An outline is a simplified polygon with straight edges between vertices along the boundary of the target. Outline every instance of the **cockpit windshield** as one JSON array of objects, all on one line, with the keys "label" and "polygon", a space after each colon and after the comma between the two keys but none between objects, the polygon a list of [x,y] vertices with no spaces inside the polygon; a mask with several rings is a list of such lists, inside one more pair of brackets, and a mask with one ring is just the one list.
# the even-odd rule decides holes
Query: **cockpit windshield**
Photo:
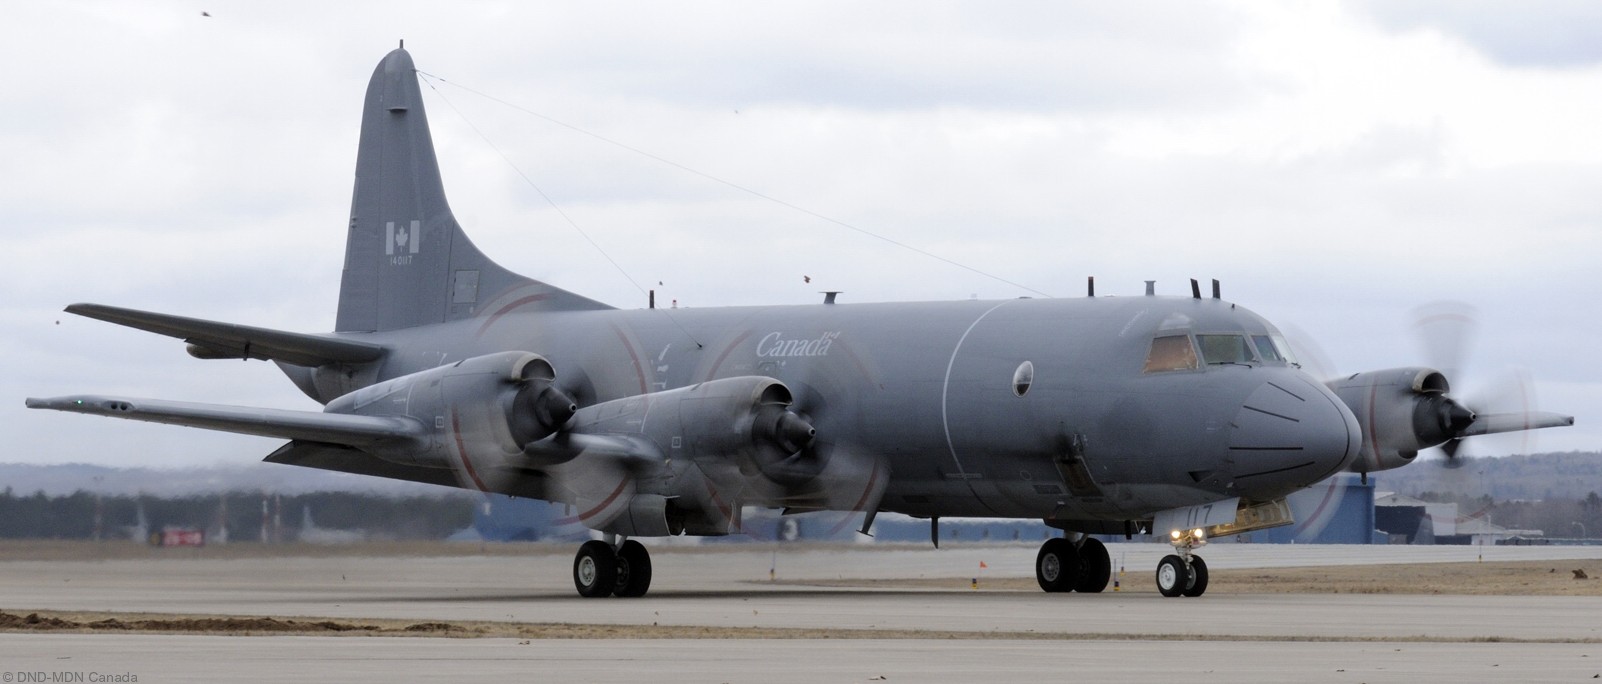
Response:
[{"label": "cockpit windshield", "polygon": [[1248,345],[1244,335],[1234,334],[1204,334],[1196,336],[1202,351],[1202,357],[1207,365],[1228,364],[1249,364],[1255,360],[1251,349]]},{"label": "cockpit windshield", "polygon": [[1253,343],[1260,357],[1266,362],[1282,362],[1286,361],[1283,355],[1279,352],[1270,336],[1266,335],[1253,335],[1252,338]]},{"label": "cockpit windshield", "polygon": [[1153,339],[1144,368],[1144,373],[1190,370],[1199,368],[1198,359],[1195,348],[1189,335],[1181,334],[1157,337]]},{"label": "cockpit windshield", "polygon": [[1271,329],[1270,339],[1275,348],[1284,362],[1300,367],[1299,360],[1292,347],[1284,337],[1278,332]]},{"label": "cockpit windshield", "polygon": [[1177,334],[1159,335],[1153,339],[1144,367],[1143,373],[1197,370],[1205,366],[1237,364],[1242,365],[1268,364],[1279,365],[1296,363],[1288,343],[1277,331],[1270,330],[1268,334],[1255,333],[1249,334],[1233,333]]}]

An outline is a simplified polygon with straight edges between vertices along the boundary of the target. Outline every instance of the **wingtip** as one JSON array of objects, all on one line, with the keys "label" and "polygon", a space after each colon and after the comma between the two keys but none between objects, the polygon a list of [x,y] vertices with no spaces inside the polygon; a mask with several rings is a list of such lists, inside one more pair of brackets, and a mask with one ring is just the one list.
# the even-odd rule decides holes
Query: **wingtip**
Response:
[{"label": "wingtip", "polygon": [[84,404],[83,397],[50,397],[46,398],[30,397],[26,398],[25,402],[26,408],[32,409],[71,410],[76,407]]},{"label": "wingtip", "polygon": [[46,398],[29,397],[25,401],[26,407],[32,409],[46,409],[80,413],[106,415],[116,413],[130,413],[136,410],[135,400],[93,395],[72,395]]}]

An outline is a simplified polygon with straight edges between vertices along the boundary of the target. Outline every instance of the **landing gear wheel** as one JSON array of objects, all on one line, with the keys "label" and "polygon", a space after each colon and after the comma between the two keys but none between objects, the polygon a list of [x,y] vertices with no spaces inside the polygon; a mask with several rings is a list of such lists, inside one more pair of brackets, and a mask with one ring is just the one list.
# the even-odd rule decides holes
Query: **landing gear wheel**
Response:
[{"label": "landing gear wheel", "polygon": [[1159,562],[1156,572],[1156,582],[1160,593],[1166,597],[1177,597],[1182,595],[1191,583],[1191,574],[1183,559],[1176,555],[1167,555]]},{"label": "landing gear wheel", "polygon": [[610,544],[597,540],[591,540],[582,544],[576,555],[573,572],[574,583],[580,595],[587,598],[605,597],[612,594],[617,584],[618,564],[617,556]]},{"label": "landing gear wheel", "polygon": [[1190,562],[1190,580],[1182,595],[1189,597],[1198,597],[1205,593],[1208,583],[1208,572],[1206,564],[1200,556],[1192,556]]},{"label": "landing gear wheel", "polygon": [[1079,551],[1072,542],[1062,538],[1053,538],[1047,540],[1042,546],[1038,554],[1035,568],[1039,585],[1045,591],[1051,593],[1072,591],[1078,584],[1081,572],[1081,564]]},{"label": "landing gear wheel", "polygon": [[1077,550],[1081,564],[1080,575],[1074,589],[1082,593],[1101,593],[1110,582],[1112,569],[1109,554],[1104,544],[1095,538],[1086,538]]},{"label": "landing gear wheel", "polygon": [[652,575],[652,567],[647,549],[637,541],[631,539],[625,541],[617,551],[617,571],[613,595],[620,597],[639,597],[646,594],[650,586]]}]

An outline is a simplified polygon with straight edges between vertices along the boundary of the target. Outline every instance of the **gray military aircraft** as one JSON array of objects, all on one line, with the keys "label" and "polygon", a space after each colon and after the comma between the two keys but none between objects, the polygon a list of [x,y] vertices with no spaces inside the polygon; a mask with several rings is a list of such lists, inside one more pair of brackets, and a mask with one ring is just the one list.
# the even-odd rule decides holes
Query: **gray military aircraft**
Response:
[{"label": "gray military aircraft", "polygon": [[1209,538],[1291,523],[1285,496],[1344,470],[1366,473],[1406,465],[1423,449],[1474,435],[1572,424],[1572,417],[1543,413],[1478,415],[1449,396],[1446,377],[1427,367],[1359,373],[1326,384],[1302,371],[1281,334],[1261,317],[1192,285],[1191,297],[1148,296],[941,302],[622,310],[508,271],[484,256],[461,230],[446,202],[412,58],[399,48],[380,62],[367,89],[335,333],[302,334],[91,304],[71,304],[72,313],[181,339],[198,359],[269,359],[325,410],[310,412],[98,396],[27,399],[28,406],[289,439],[265,461],[550,500],[575,506],[580,522],[603,535],[579,547],[572,574],[582,596],[644,596],[651,583],[651,557],[635,537],[723,535],[738,528],[741,506],[865,512],[865,534],[880,510],[928,518],[934,533],[940,516],[1039,518],[1067,534],[1044,542],[1037,555],[1036,578],[1046,592],[1101,592],[1110,581],[1110,555],[1095,535],[1166,534],[1176,550],[1157,567],[1156,583],[1164,596],[1201,596],[1208,584],[1207,565],[1193,551]]}]

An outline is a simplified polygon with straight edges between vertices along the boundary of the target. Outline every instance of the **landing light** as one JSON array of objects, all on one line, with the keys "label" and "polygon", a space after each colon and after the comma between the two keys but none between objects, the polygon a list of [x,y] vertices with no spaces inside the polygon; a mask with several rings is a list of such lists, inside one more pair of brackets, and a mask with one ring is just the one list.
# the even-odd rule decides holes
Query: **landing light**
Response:
[{"label": "landing light", "polygon": [[1193,538],[1199,541],[1205,539],[1205,533],[1203,529],[1199,528],[1193,530]]},{"label": "landing light", "polygon": [[1178,529],[1171,532],[1171,538],[1176,541],[1181,538],[1181,533]]}]

